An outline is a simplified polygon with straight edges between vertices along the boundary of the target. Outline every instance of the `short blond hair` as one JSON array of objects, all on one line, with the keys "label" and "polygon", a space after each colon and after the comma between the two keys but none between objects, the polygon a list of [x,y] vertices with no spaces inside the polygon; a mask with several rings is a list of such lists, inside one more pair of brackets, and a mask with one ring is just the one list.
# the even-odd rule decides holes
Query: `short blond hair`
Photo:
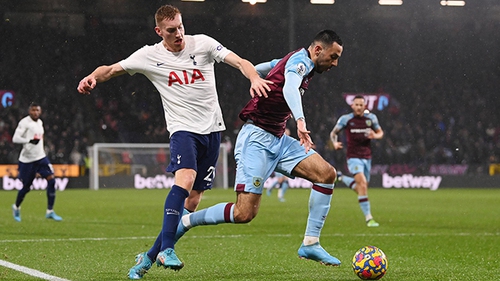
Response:
[{"label": "short blond hair", "polygon": [[181,14],[180,10],[177,8],[171,5],[164,5],[159,8],[158,9],[155,14],[155,21],[157,26],[160,22],[161,22],[166,19],[171,20],[173,20],[177,14]]}]

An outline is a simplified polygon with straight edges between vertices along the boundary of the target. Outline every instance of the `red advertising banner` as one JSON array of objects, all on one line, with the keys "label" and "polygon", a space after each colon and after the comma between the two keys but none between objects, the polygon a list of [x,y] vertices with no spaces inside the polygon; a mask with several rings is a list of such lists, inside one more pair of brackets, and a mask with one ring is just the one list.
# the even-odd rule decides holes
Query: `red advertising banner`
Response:
[{"label": "red advertising banner", "polygon": [[353,100],[355,96],[360,95],[364,96],[365,100],[366,100],[367,108],[371,111],[375,110],[380,111],[384,110],[389,105],[390,99],[390,95],[385,93],[376,93],[378,94],[372,93],[343,93],[343,96],[345,100],[348,105],[351,105]]}]

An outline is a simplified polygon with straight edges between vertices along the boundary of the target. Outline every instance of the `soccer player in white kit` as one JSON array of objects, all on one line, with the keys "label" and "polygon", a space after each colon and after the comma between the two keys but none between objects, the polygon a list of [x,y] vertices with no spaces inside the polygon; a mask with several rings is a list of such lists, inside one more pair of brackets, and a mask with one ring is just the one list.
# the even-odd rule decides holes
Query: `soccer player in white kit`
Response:
[{"label": "soccer player in white kit", "polygon": [[201,194],[207,189],[211,188],[220,145],[220,134],[225,128],[216,90],[214,68],[215,61],[224,62],[240,70],[251,82],[250,95],[267,97],[268,83],[272,83],[261,78],[256,71],[254,65],[227,49],[216,40],[206,35],[185,35],[181,13],[175,6],[165,5],[158,9],[155,15],[156,24],[155,31],[163,40],[156,44],[139,49],[126,59],[109,66],[104,65],[97,68],[89,75],[81,80],[77,89],[81,94],[88,94],[97,84],[126,73],[130,74],[141,73],[151,81],[160,93],[167,126],[170,136],[171,161],[167,171],[175,173],[175,182],[165,201],[163,227],[152,248],[146,253],[139,254],[136,258],[136,265],[129,270],[129,279],[141,279],[156,259],[157,265],[176,270],[181,269],[184,265],[177,257],[174,250],[174,239],[178,223],[185,209],[195,211],[201,199]]},{"label": "soccer player in white kit", "polygon": [[53,211],[56,195],[54,174],[52,166],[45,154],[43,141],[44,129],[42,120],[39,118],[42,112],[41,107],[35,103],[31,103],[29,107],[29,115],[25,117],[19,122],[12,139],[14,143],[22,144],[23,147],[20,153],[18,167],[19,173],[18,178],[22,181],[23,185],[22,189],[18,191],[16,201],[12,206],[13,216],[16,221],[21,222],[20,207],[27,193],[30,192],[32,183],[36,176],[38,174],[47,180],[47,188],[46,188],[48,204],[47,205],[46,218],[58,221],[63,219]]}]

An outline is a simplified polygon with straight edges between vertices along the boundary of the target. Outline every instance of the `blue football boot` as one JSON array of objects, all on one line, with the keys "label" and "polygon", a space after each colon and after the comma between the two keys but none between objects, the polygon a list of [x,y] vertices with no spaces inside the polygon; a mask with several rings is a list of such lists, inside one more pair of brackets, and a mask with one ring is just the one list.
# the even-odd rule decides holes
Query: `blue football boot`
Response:
[{"label": "blue football boot", "polygon": [[20,222],[21,222],[20,209],[21,208],[17,208],[15,204],[13,204],[12,207],[13,216],[15,220],[15,221]]},{"label": "blue football boot", "polygon": [[165,249],[167,250],[162,251],[158,254],[156,262],[157,266],[162,266],[169,269],[176,270],[176,271],[181,269],[184,267],[184,263],[179,260],[175,253],[174,249],[170,248]]},{"label": "blue football boot", "polygon": [[62,217],[58,216],[54,211],[50,211],[50,212],[46,214],[46,218],[49,219],[53,219],[55,221],[61,221],[63,220]]},{"label": "blue football boot", "polygon": [[317,243],[311,244],[313,245],[306,246],[302,243],[298,251],[299,258],[303,259],[307,259],[316,261],[324,265],[335,266],[340,266],[341,262],[336,258],[332,256],[322,248],[318,241]]},{"label": "blue football boot", "polygon": [[153,262],[148,256],[146,252],[137,255],[135,261],[136,261],[136,265],[132,267],[129,271],[128,275],[129,279],[135,280],[142,279],[142,278],[148,271],[151,267],[153,263]]}]

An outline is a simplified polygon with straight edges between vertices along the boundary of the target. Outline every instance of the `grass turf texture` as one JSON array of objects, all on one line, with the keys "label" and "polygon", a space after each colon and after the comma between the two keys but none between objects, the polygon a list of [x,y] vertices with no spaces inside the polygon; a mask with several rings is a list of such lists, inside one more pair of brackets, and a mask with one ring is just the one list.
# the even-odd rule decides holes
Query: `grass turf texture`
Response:
[{"label": "grass turf texture", "polygon": [[[499,280],[500,256],[500,189],[445,189],[434,191],[419,189],[369,189],[373,215],[381,225],[377,228],[366,228],[355,193],[341,186],[335,191],[330,212],[321,236],[321,243],[324,248],[343,262],[341,267],[325,267],[316,262],[298,259],[297,250],[302,240],[306,222],[309,190],[289,189],[284,203],[277,201],[275,189],[271,197],[264,195],[258,216],[250,224],[234,225],[202,226],[191,230],[177,243],[176,252],[186,265],[179,273],[153,266],[142,280],[359,280],[352,271],[351,260],[356,250],[366,245],[377,245],[387,254],[389,263],[388,272],[382,280]],[[16,192],[0,192],[0,259],[70,280],[127,280],[127,274],[136,254],[150,248],[160,230],[163,215],[161,211],[168,190],[109,189],[96,191],[84,190],[69,190],[58,192],[55,211],[65,219],[60,223],[45,219],[45,191],[31,191],[22,206],[22,223],[15,222],[12,217],[10,207],[15,198]],[[215,189],[206,193],[200,208],[220,202],[234,201],[235,195],[232,190]],[[0,280],[41,280],[11,269],[0,266]]]}]

